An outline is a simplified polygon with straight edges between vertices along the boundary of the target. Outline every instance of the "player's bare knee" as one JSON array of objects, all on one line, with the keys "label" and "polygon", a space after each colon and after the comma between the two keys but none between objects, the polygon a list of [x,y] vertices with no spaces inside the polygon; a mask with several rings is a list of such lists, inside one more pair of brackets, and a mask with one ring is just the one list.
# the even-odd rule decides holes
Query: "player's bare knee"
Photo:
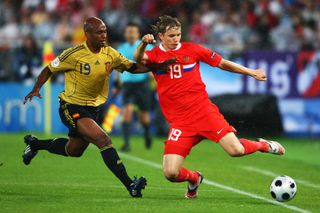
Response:
[{"label": "player's bare knee", "polygon": [[164,175],[166,178],[167,179],[172,182],[176,182],[175,181],[179,173],[180,172],[176,169],[174,169],[164,168],[163,173],[164,171]]},{"label": "player's bare knee", "polygon": [[84,152],[72,152],[71,154],[69,153],[68,152],[69,156],[74,157],[81,157],[83,153]]},{"label": "player's bare knee", "polygon": [[72,150],[68,149],[67,152],[68,156],[73,157],[81,157],[83,153],[83,151],[74,150],[70,149]]},{"label": "player's bare knee", "polygon": [[110,136],[105,133],[104,135],[104,139],[106,143],[107,147],[108,146],[112,145],[112,141],[110,137]]},{"label": "player's bare knee", "polygon": [[106,133],[102,133],[102,134],[97,135],[94,140],[94,144],[99,148],[104,148],[102,147],[110,146],[112,144],[112,140],[111,139]]},{"label": "player's bare knee", "polygon": [[166,179],[170,181],[171,182],[175,182],[176,179],[178,175],[174,173],[168,173],[170,174],[165,174]]},{"label": "player's bare knee", "polygon": [[228,154],[233,157],[237,157],[242,156],[244,155],[244,151],[245,151],[243,147],[241,146],[234,146],[232,147],[228,150]]}]

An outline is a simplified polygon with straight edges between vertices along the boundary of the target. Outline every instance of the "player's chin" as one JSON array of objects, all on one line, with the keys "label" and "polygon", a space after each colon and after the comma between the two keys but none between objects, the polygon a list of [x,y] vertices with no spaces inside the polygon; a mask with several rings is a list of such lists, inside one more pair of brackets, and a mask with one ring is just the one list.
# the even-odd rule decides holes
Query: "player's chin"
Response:
[{"label": "player's chin", "polygon": [[107,46],[106,42],[100,42],[99,45],[100,48],[105,47]]},{"label": "player's chin", "polygon": [[173,48],[177,48],[178,44],[173,44],[173,46],[172,44]]}]

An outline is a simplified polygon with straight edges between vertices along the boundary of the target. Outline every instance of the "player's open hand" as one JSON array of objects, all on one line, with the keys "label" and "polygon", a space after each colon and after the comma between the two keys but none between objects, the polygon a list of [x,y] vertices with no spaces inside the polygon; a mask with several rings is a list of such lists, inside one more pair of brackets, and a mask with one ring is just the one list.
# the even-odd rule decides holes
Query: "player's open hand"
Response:
[{"label": "player's open hand", "polygon": [[142,37],[142,42],[145,44],[152,44],[156,43],[156,41],[153,35],[151,34],[147,34]]},{"label": "player's open hand", "polygon": [[267,80],[266,73],[263,69],[256,69],[258,70],[254,70],[252,74],[252,78],[253,77],[257,80],[261,81],[265,81]]},{"label": "player's open hand", "polygon": [[36,96],[41,99],[42,97],[38,90],[32,90],[29,94],[25,96],[23,104],[24,104],[29,100],[31,102],[33,97]]}]

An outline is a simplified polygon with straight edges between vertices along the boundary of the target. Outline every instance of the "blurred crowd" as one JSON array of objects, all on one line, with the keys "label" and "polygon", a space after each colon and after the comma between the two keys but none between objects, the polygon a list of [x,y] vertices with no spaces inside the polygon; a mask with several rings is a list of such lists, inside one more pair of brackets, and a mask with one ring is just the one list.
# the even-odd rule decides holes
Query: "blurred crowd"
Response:
[{"label": "blurred crowd", "polygon": [[111,45],[116,47],[119,42],[123,41],[123,30],[129,21],[139,24],[143,33],[151,33],[150,25],[154,23],[161,14],[168,14],[178,17],[182,24],[182,39],[202,44],[211,48],[222,54],[239,53],[249,49],[271,49],[283,51],[315,50],[320,49],[320,2],[316,0],[160,0],[156,1],[152,0],[0,0],[0,6],[0,69],[0,80],[21,80],[32,78],[38,74],[42,65],[41,48],[44,41],[49,40],[54,42],[55,50],[58,54],[63,49],[82,42],[85,38],[82,27],[84,19],[89,16],[97,16],[104,20],[108,27],[108,34]]}]

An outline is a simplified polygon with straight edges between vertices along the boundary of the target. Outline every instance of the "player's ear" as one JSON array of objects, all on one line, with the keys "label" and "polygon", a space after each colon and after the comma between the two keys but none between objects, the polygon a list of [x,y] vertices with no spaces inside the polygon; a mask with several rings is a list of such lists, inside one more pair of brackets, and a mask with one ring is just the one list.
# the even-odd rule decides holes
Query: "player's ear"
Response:
[{"label": "player's ear", "polygon": [[164,36],[162,33],[158,33],[158,37],[162,40],[163,40]]},{"label": "player's ear", "polygon": [[88,38],[88,34],[90,34],[86,31],[84,31],[85,37]]}]

